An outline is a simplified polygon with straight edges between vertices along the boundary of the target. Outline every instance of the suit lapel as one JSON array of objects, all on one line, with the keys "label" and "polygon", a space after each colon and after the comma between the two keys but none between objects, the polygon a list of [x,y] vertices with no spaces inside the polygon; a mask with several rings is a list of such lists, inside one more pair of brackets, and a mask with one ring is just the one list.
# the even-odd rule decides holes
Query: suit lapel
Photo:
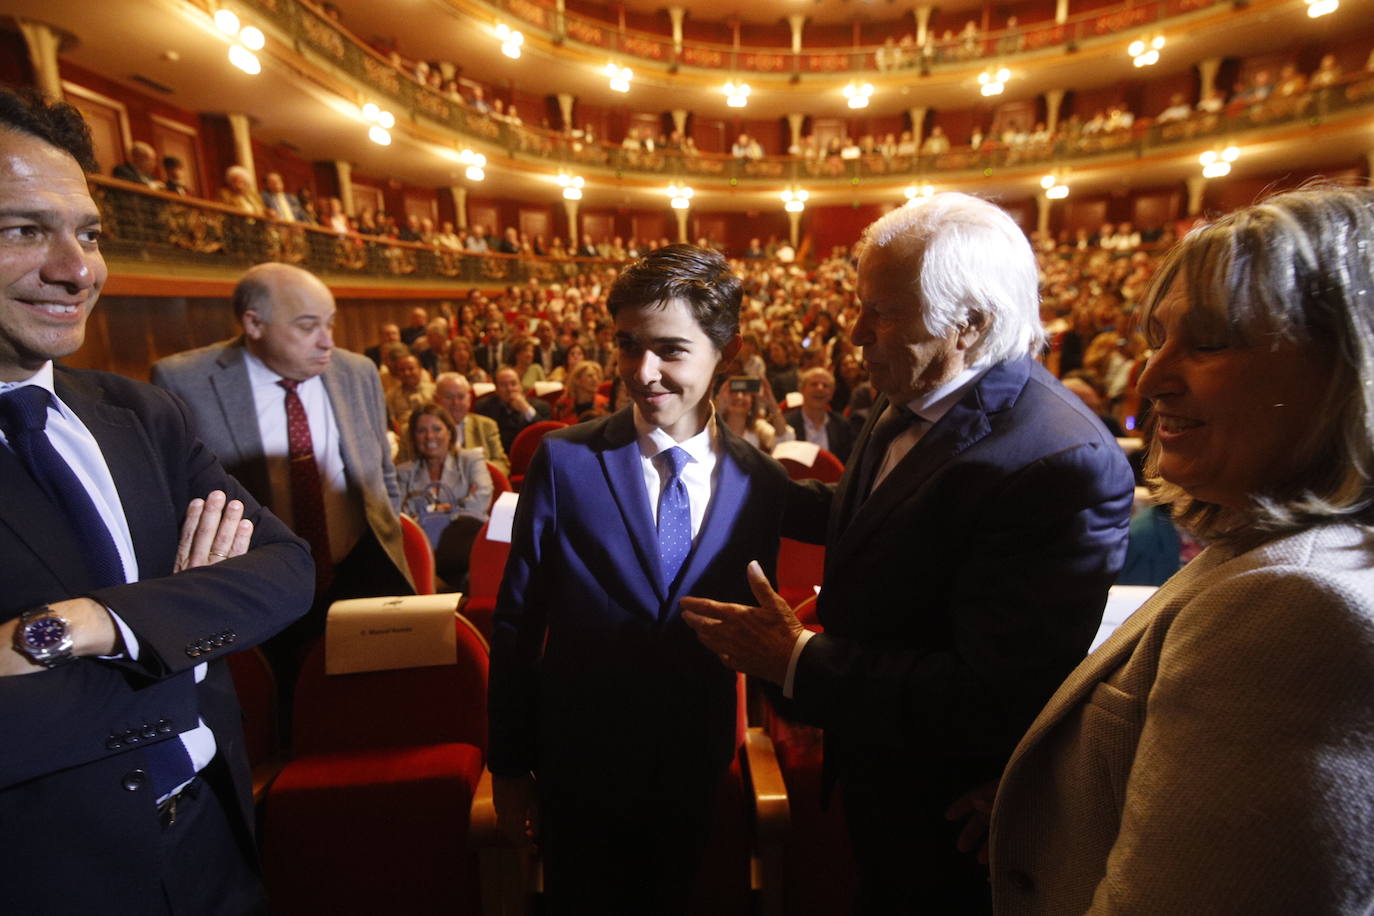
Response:
[{"label": "suit lapel", "polygon": [[613,416],[606,424],[604,431],[607,446],[599,454],[606,483],[615,501],[646,580],[653,585],[655,600],[652,606],[660,606],[667,600],[669,583],[665,583],[657,548],[657,533],[653,524],[653,516],[646,489],[633,417],[633,408],[626,408]]},{"label": "suit lapel", "polygon": [[130,533],[141,578],[150,578],[170,573],[172,557],[167,555],[166,544],[177,542],[178,532],[164,511],[157,510],[171,503],[171,492],[160,462],[154,459],[150,444],[136,422],[132,411],[106,402],[99,390],[81,380],[60,372],[55,375],[55,388],[62,399],[82,421],[97,441],[111,475]]},{"label": "suit lapel", "polygon": [[331,365],[321,376],[337,428],[339,448],[346,476],[351,485],[363,476],[357,470],[361,462],[357,449],[360,435],[366,434],[358,429],[355,419],[356,411],[352,406],[345,378],[336,365]]},{"label": "suit lapel", "polygon": [[69,558],[81,556],[82,548],[69,526],[64,523],[56,507],[47,499],[29,474],[22,462],[9,447],[0,447],[0,477],[5,483],[0,489],[0,523],[9,528],[16,539],[26,545],[61,585],[65,594],[79,594],[92,587],[83,563],[71,562]]},{"label": "suit lapel", "polygon": [[208,378],[236,454],[230,456],[220,455],[221,462],[235,474],[249,491],[264,496],[262,502],[269,503],[271,491],[257,417],[257,406],[254,399],[241,340],[235,340],[225,347],[216,357],[216,370]]}]

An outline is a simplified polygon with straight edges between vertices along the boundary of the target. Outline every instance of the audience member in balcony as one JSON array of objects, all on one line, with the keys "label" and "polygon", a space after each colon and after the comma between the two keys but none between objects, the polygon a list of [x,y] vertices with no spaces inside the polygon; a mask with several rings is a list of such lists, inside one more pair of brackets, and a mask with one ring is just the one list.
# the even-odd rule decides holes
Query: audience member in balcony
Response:
[{"label": "audience member in balcony", "polygon": [[224,175],[226,186],[219,190],[220,203],[255,216],[266,216],[267,212],[258,193],[253,189],[251,175],[245,167],[238,165],[232,165],[227,168]]},{"label": "audience member in balcony", "polygon": [[406,215],[405,225],[398,230],[396,237],[398,241],[414,243],[418,243],[422,241],[422,237],[420,217],[417,214],[411,213]]},{"label": "audience member in balcony", "polygon": [[472,253],[484,253],[490,250],[487,240],[484,227],[478,224],[474,224],[469,233],[466,243],[467,250]]},{"label": "audience member in balcony", "polygon": [[921,148],[921,154],[925,156],[938,156],[947,153],[950,149],[950,142],[944,131],[943,127],[937,124],[932,127],[930,133],[925,139]]},{"label": "audience member in balcony", "polygon": [[306,215],[297,197],[286,192],[282,176],[276,172],[269,172],[265,179],[265,188],[261,194],[263,206],[269,215],[286,222],[302,222],[306,220]]},{"label": "audience member in balcony", "polygon": [[202,439],[237,479],[311,544],[317,571],[316,602],[309,615],[268,645],[280,678],[289,685],[305,646],[323,631],[325,613],[332,601],[343,598],[405,594],[413,592],[397,516],[400,500],[387,432],[386,408],[376,368],[366,357],[333,346],[334,296],[318,278],[299,268],[274,262],[252,267],[237,284],[230,301],[243,332],[234,339],[161,359],[152,365],[152,381],[179,396],[189,408]]},{"label": "audience member in balcony", "polygon": [[519,373],[513,367],[505,366],[494,373],[495,391],[480,400],[474,408],[477,412],[494,420],[500,431],[503,448],[509,453],[511,445],[520,431],[535,422],[549,419],[550,405],[542,399],[527,400]]},{"label": "audience member in balcony", "polygon": [[495,250],[499,253],[515,255],[520,253],[520,248],[518,230],[514,227],[507,227],[504,231],[501,238],[498,242]]},{"label": "audience member in balcony", "polygon": [[594,362],[583,360],[575,364],[567,376],[565,389],[562,395],[552,406],[551,418],[557,421],[572,424],[609,414],[609,398],[597,392],[603,378],[603,373],[600,366]]},{"label": "audience member in balcony", "polygon": [[777,550],[776,522],[767,517],[787,484],[781,469],[711,421],[710,390],[715,373],[733,354],[740,289],[723,258],[685,246],[668,246],[629,267],[608,295],[623,353],[619,377],[634,394],[634,408],[544,438],[524,484],[506,574],[497,605],[492,659],[490,765],[499,820],[509,836],[540,835],[551,912],[685,914],[708,835],[714,796],[735,755],[736,677],[701,648],[678,618],[676,596],[690,589],[734,597],[749,594],[737,570],[753,556],[772,558]]},{"label": "audience member in balcony", "polygon": [[1295,65],[1291,63],[1286,63],[1281,68],[1278,79],[1275,95],[1280,98],[1290,98],[1304,93],[1307,88],[1307,78],[1302,74],[1298,72]]},{"label": "audience member in balcony", "polygon": [[1225,94],[1219,89],[1214,87],[1201,97],[1195,107],[1197,112],[1205,114],[1219,114],[1225,106]]},{"label": "audience member in balcony", "polygon": [[856,160],[860,158],[862,154],[862,150],[856,141],[851,137],[846,135],[841,139],[840,146],[839,159],[845,161]]},{"label": "audience member in balcony", "polygon": [[1277,196],[1192,232],[1169,254],[1145,300],[1144,320],[1157,350],[1139,384],[1155,406],[1155,430],[1145,471],[1156,499],[1172,505],[1176,524],[1210,543],[1069,676],[1026,734],[1002,774],[990,841],[994,901],[999,912],[1365,913],[1374,892],[1374,732],[1374,510],[1368,468],[1374,455],[1370,289],[1374,289],[1374,255],[1361,241],[1374,237],[1374,194],[1367,188],[1321,188]]},{"label": "audience member in balcony", "polygon": [[738,160],[753,161],[761,160],[764,156],[764,151],[758,141],[746,133],[741,133],[731,148],[731,155]]},{"label": "audience member in balcony", "polygon": [[991,784],[1043,702],[1084,654],[1100,621],[1106,593],[1122,562],[1134,486],[1125,458],[1094,416],[1035,362],[1041,344],[1035,259],[1024,234],[1008,215],[976,197],[944,192],[895,209],[865,230],[858,251],[859,318],[852,331],[881,393],[838,492],[814,482],[792,484],[783,534],[813,540],[835,518],[818,608],[824,633],[810,634],[755,569],[749,573],[758,608],[684,598],[684,618],[725,664],[782,688],[788,714],[825,728],[825,787],[838,784],[860,874],[859,913],[976,913],[990,911],[988,872],[956,849],[960,819],[991,798]]},{"label": "audience member in balcony", "polygon": [[455,446],[460,449],[481,449],[486,460],[497,466],[503,473],[510,474],[510,469],[506,452],[501,442],[500,432],[494,420],[471,411],[473,397],[470,380],[461,373],[445,372],[436,379],[434,391],[434,402],[447,411],[455,422]]},{"label": "audience member in balcony", "polygon": [[972,59],[981,55],[981,35],[977,24],[972,20],[968,20],[959,35],[959,56],[964,59]]},{"label": "audience member in balcony", "polygon": [[111,173],[112,177],[122,180],[139,184],[157,190],[164,190],[164,184],[157,177],[159,160],[155,149],[148,142],[136,141],[131,145],[129,160],[114,167]]},{"label": "audience member in balcony", "polygon": [[918,150],[913,133],[909,130],[904,130],[901,134],[896,148],[895,155],[902,157],[911,157],[917,155]]},{"label": "audience member in balcony", "polygon": [[1024,49],[1025,41],[1025,33],[1020,29],[1018,17],[1013,15],[1008,17],[1005,27],[1005,32],[998,42],[998,52],[1002,54],[1018,53]]},{"label": "audience member in balcony", "polygon": [[1342,75],[1341,69],[1334,54],[1328,53],[1321,57],[1318,68],[1312,73],[1309,83],[1311,89],[1321,89],[1329,87],[1339,81]]},{"label": "audience member in balcony", "polygon": [[601,254],[590,233],[584,233],[582,237],[582,242],[576,252],[576,257],[591,258],[599,258]]},{"label": "audience member in balcony", "polygon": [[485,90],[483,86],[479,84],[473,84],[471,88],[471,97],[468,104],[476,112],[483,115],[488,115],[491,110],[485,96]]},{"label": "audience member in balcony", "polygon": [[1134,114],[1123,105],[1112,105],[1108,110],[1107,117],[1103,127],[1103,133],[1111,133],[1129,131],[1134,125]]},{"label": "audience member in balcony", "polygon": [[168,155],[162,159],[163,173],[166,179],[162,188],[170,193],[185,197],[190,196],[189,175],[185,163],[178,157]]},{"label": "audience member in balcony", "polygon": [[874,53],[874,61],[876,69],[881,72],[899,68],[901,64],[901,57],[897,45],[897,39],[893,36],[888,36],[883,43]]},{"label": "audience member in balcony", "polygon": [[1267,68],[1260,68],[1253,73],[1248,84],[1239,88],[1231,101],[1237,105],[1248,104],[1257,104],[1263,102],[1269,98],[1274,89],[1272,74]]},{"label": "audience member in balcony", "polygon": [[828,368],[816,367],[807,370],[801,375],[800,390],[803,397],[802,405],[785,413],[784,418],[795,434],[798,441],[810,442],[832,453],[842,462],[847,462],[854,442],[854,429],[842,416],[831,409],[831,403],[835,390],[835,378]]},{"label": "audience member in balcony", "polygon": [[1156,116],[1156,123],[1163,124],[1175,121],[1185,121],[1192,115],[1192,107],[1186,102],[1186,98],[1183,93],[1174,93],[1170,96],[1169,105]]}]

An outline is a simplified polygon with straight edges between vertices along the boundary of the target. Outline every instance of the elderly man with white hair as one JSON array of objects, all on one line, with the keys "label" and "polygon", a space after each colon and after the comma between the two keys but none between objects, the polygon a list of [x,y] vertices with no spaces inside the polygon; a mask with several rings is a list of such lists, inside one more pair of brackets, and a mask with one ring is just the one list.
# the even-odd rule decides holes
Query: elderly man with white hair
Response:
[{"label": "elderly man with white hair", "polygon": [[1035,259],[1025,235],[1001,209],[974,197],[946,192],[895,210],[867,228],[858,244],[860,314],[852,330],[879,397],[836,489],[796,483],[782,533],[827,544],[825,575],[817,609],[824,633],[807,632],[753,564],[748,571],[758,608],[684,598],[687,620],[723,663],[780,687],[789,714],[825,729],[824,788],[840,786],[860,877],[860,910],[865,913],[989,913],[987,871],[968,853],[979,824],[959,822],[990,807],[991,787],[1022,733],[1067,673],[1084,657],[1099,624],[1107,592],[1123,561],[1132,495],[1132,475],[1118,446],[1092,413],[1034,360],[1042,344]]}]

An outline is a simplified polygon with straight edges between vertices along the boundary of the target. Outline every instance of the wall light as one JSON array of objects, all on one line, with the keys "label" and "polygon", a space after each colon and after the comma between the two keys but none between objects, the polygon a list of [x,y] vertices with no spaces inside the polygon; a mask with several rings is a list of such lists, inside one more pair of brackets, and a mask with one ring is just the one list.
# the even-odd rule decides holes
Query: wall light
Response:
[{"label": "wall light", "polygon": [[465,174],[468,179],[474,181],[480,181],[484,180],[487,161],[485,155],[476,152],[466,148],[459,153],[459,161],[467,166]]},{"label": "wall light", "polygon": [[234,40],[228,51],[228,58],[232,65],[251,76],[261,73],[261,63],[254,52],[262,50],[265,46],[265,37],[261,30],[251,25],[243,25],[239,17],[232,11],[226,8],[220,8],[213,14],[213,21],[220,31]]},{"label": "wall light", "polygon": [[517,59],[521,56],[524,37],[521,32],[510,28],[504,23],[498,23],[494,30],[494,35],[501,43],[501,52],[510,59]]},{"label": "wall light", "polygon": [[1307,15],[1311,18],[1318,18],[1335,12],[1339,7],[1339,0],[1306,0],[1307,4]]},{"label": "wall light", "polygon": [[1163,35],[1157,35],[1148,42],[1140,39],[1135,40],[1128,46],[1127,53],[1132,58],[1133,64],[1136,68],[1140,68],[1156,64],[1160,58],[1159,52],[1164,46],[1166,41]]},{"label": "wall light", "polygon": [[633,71],[627,67],[619,67],[611,61],[601,71],[608,77],[610,87],[614,92],[627,93],[630,87],[630,82],[633,78]]},{"label": "wall light", "polygon": [[784,211],[791,213],[798,213],[803,211],[805,207],[805,202],[809,197],[808,192],[803,189],[795,188],[790,188],[781,192],[780,196],[784,204]]},{"label": "wall light", "polygon": [[849,108],[858,109],[867,107],[875,89],[871,83],[858,84],[852,81],[842,90]]},{"label": "wall light", "polygon": [[391,137],[389,132],[395,125],[395,119],[394,114],[369,101],[362,106],[362,113],[364,120],[370,122],[372,125],[368,133],[370,139],[375,143],[385,146],[391,144]]},{"label": "wall light", "polygon": [[1069,187],[1064,180],[1064,176],[1060,172],[1056,171],[1042,177],[1040,184],[1045,193],[1047,199],[1055,200],[1067,198],[1069,192]]},{"label": "wall light", "polygon": [[986,70],[979,74],[978,79],[980,86],[980,91],[983,96],[990,96],[1002,94],[1005,88],[1005,84],[1009,81],[1011,74],[1007,68],[1000,68],[996,71]]},{"label": "wall light", "polygon": [[581,176],[560,172],[557,177],[558,184],[562,187],[562,196],[568,200],[580,200],[583,195],[582,189],[586,182]]},{"label": "wall light", "polygon": [[690,207],[690,201],[694,193],[693,189],[689,186],[672,183],[667,187],[667,193],[670,199],[670,206],[675,209],[686,209]]},{"label": "wall light", "polygon": [[733,81],[727,81],[723,88],[726,98],[728,107],[737,108],[745,108],[752,88],[746,83]]},{"label": "wall light", "polygon": [[1238,159],[1240,151],[1236,146],[1231,145],[1220,151],[1210,150],[1203,153],[1199,158],[1204,178],[1215,178],[1222,177],[1230,173],[1232,167],[1231,163]]}]

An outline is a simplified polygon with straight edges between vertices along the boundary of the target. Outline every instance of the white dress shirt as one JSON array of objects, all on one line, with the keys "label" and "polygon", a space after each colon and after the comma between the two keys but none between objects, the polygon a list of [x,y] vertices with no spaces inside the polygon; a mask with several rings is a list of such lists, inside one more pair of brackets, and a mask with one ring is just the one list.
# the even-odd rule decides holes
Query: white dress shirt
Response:
[{"label": "white dress shirt", "polygon": [[[341,450],[338,424],[322,378],[315,376],[300,383],[296,390],[306,414],[322,486],[326,521],[332,558],[336,562],[344,558],[361,537],[366,523],[360,501],[351,496]],[[246,349],[244,353],[271,490],[273,512],[288,526],[293,526],[289,460],[289,445],[285,408],[286,391],[277,383],[283,378]]]},{"label": "white dress shirt", "polygon": [[[52,395],[46,426],[46,433],[55,450],[67,463],[83,486],[110,533],[122,564],[126,584],[139,581],[139,570],[128,523],[108,465],[96,440],[78,416],[65,405],[55,391],[53,365],[49,360],[30,379],[15,383],[0,383],[0,395],[29,384],[44,388]],[[189,755],[196,773],[204,768],[216,753],[215,736],[202,719],[196,727],[179,736]],[[114,611],[106,608],[121,635],[124,653],[135,662],[139,659],[140,645],[135,633]],[[202,663],[194,667],[194,682],[199,683],[206,677],[207,665]],[[0,429],[0,440],[9,446],[5,433]],[[174,794],[182,788],[184,783],[167,794]]]},{"label": "white dress shirt", "polygon": [[692,459],[682,470],[681,477],[688,494],[693,540],[698,535],[712,496],[720,448],[720,438],[716,427],[714,411],[701,432],[682,442],[677,442],[667,432],[644,421],[636,405],[634,412],[644,481],[653,518],[656,526],[659,500],[668,479],[659,472],[658,464],[654,459],[663,452],[675,446],[683,448]]},{"label": "white dress shirt", "polygon": [[[991,366],[966,369],[949,381],[930,392],[912,399],[906,405],[922,422],[913,424],[892,440],[871,486],[870,493],[915,446],[926,433],[955,406],[967,391]],[[782,687],[784,698],[793,699],[795,674],[800,656],[807,642],[816,634],[809,630],[803,630],[794,644]],[[895,409],[889,404],[884,412]]]}]

